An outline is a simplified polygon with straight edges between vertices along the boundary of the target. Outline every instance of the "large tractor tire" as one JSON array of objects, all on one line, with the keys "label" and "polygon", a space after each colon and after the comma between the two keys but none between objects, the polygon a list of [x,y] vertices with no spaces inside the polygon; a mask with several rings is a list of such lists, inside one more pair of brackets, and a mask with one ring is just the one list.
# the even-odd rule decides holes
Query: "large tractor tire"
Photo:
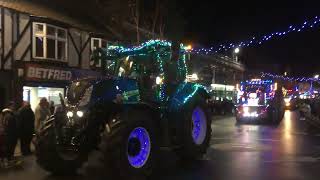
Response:
[{"label": "large tractor tire", "polygon": [[35,143],[36,153],[35,152],[37,162],[39,166],[55,175],[62,175],[75,174],[76,172],[88,158],[88,153],[79,153],[77,156],[71,155],[68,157],[62,157],[57,149],[56,140],[56,136],[53,119],[48,120],[44,126],[42,126],[38,134],[37,133],[37,138]]},{"label": "large tractor tire", "polygon": [[149,177],[154,171],[157,166],[158,152],[159,148],[158,141],[158,134],[156,130],[155,121],[151,114],[145,110],[135,108],[125,110],[119,114],[116,119],[115,119],[107,125],[102,142],[101,149],[102,147],[105,158],[106,166],[113,176],[125,179],[143,179]]},{"label": "large tractor tire", "polygon": [[182,145],[177,151],[178,156],[180,156],[183,161],[192,161],[201,158],[206,152],[210,144],[212,130],[211,127],[211,123],[212,121],[207,104],[204,99],[200,98],[190,103],[183,111],[182,116],[180,120],[181,124],[182,132]]}]

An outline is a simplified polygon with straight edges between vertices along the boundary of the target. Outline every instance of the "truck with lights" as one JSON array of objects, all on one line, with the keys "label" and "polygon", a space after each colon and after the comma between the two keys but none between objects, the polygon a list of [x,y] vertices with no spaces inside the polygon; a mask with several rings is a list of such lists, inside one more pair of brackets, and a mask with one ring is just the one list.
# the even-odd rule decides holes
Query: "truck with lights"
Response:
[{"label": "truck with lights", "polygon": [[73,81],[67,91],[67,97],[63,101],[64,105],[62,109],[45,122],[37,136],[36,147],[36,155],[38,164],[47,171],[58,174],[67,174],[75,172],[87,160],[89,153],[95,149],[99,149],[104,156],[105,164],[110,171],[126,179],[142,179],[152,173],[159,161],[159,150],[164,149],[173,151],[182,159],[190,161],[201,157],[206,151],[209,146],[211,135],[211,118],[209,114],[207,102],[209,96],[205,88],[197,83],[187,82],[186,51],[181,44],[174,45],[170,42],[158,40],[152,40],[137,47],[127,48],[116,46],[111,46],[107,49],[101,49],[96,52],[97,59],[103,61],[103,66],[112,74],[105,77],[97,78],[90,78]]},{"label": "truck with lights", "polygon": [[285,104],[282,91],[280,87],[279,88],[277,83],[272,80],[251,79],[253,80],[242,81],[238,88],[237,103],[238,103],[236,112],[236,116],[237,122],[250,121],[265,121],[273,123],[279,123],[282,119],[284,115],[285,108]]}]

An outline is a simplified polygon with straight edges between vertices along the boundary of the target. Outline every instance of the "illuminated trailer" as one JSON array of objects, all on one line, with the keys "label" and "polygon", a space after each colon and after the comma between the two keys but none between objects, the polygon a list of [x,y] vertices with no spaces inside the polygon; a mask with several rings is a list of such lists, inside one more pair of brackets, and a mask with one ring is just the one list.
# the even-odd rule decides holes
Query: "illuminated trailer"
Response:
[{"label": "illuminated trailer", "polygon": [[244,121],[265,120],[275,122],[281,121],[283,114],[284,110],[285,109],[281,107],[284,106],[283,99],[283,95],[281,99],[281,90],[277,91],[278,89],[278,84],[272,80],[251,79],[253,80],[242,81],[238,87],[237,100],[238,106],[237,104],[236,117],[237,121]]}]

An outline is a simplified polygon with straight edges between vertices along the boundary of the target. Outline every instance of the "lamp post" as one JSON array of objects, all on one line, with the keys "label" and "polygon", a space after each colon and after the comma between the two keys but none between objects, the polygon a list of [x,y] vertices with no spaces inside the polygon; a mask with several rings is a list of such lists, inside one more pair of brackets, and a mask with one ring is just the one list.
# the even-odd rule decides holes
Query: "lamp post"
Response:
[{"label": "lamp post", "polygon": [[238,55],[240,51],[240,47],[239,49],[238,47],[234,49],[233,55],[233,59],[237,62],[238,62]]},{"label": "lamp post", "polygon": [[310,90],[312,94],[313,92],[313,82],[314,80],[317,81],[319,80],[319,74],[317,74],[315,75],[313,80],[311,80],[311,84],[310,82],[311,85]]}]

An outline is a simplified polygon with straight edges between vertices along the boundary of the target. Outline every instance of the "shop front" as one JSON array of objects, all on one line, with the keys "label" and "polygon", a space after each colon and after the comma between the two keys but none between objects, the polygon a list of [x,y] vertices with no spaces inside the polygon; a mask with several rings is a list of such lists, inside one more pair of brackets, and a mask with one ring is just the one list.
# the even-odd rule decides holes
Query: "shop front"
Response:
[{"label": "shop front", "polygon": [[60,104],[60,93],[64,97],[66,92],[66,88],[71,81],[76,79],[88,77],[97,77],[101,75],[100,73],[95,71],[78,69],[72,68],[65,68],[61,67],[47,66],[37,64],[33,64],[25,64],[24,68],[23,85],[22,90],[23,88],[23,100],[30,102],[32,109],[34,110],[38,104],[41,98],[47,98],[48,101],[54,103],[55,106]]},{"label": "shop front", "polygon": [[210,92],[212,96],[213,99],[217,101],[222,101],[224,99],[236,102],[236,91],[235,86],[231,85],[217,84],[211,84],[211,87]]}]

